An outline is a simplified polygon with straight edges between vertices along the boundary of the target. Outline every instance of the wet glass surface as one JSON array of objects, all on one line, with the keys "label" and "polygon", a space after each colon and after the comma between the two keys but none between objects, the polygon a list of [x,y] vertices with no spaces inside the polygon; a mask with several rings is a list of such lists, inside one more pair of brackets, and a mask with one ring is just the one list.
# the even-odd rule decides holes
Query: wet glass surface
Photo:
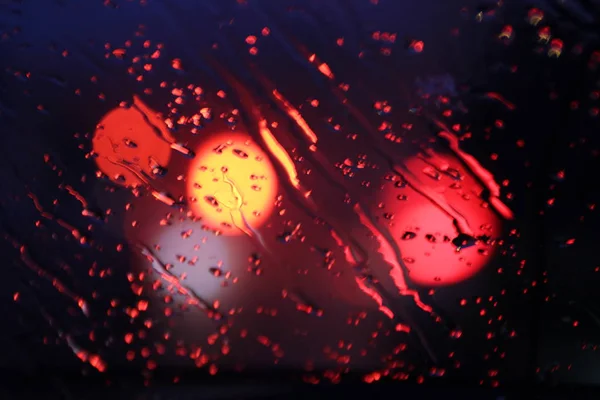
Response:
[{"label": "wet glass surface", "polygon": [[8,1],[0,1],[0,97],[1,249],[5,272],[0,287],[6,310],[1,367],[30,374],[51,370],[116,380],[122,375],[150,382],[158,375],[176,383],[191,377],[247,376],[287,373],[308,383],[402,381],[433,386],[446,381],[493,387],[528,382],[596,384],[598,323],[597,186],[600,46],[595,28],[599,11],[592,2],[397,2],[389,0],[315,1]]}]

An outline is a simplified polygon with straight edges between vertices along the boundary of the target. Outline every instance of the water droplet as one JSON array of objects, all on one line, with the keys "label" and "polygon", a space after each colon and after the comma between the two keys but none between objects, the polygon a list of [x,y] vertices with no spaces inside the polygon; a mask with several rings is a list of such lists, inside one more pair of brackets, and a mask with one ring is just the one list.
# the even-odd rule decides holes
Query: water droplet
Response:
[{"label": "water droplet", "polygon": [[208,108],[205,107],[205,108],[200,109],[200,115],[206,120],[211,120],[212,118],[212,109]]},{"label": "water droplet", "polygon": [[127,147],[132,148],[136,148],[139,146],[136,143],[128,138],[123,138],[123,142]]},{"label": "water droplet", "polygon": [[457,251],[460,251],[461,249],[470,247],[474,245],[475,245],[476,241],[472,236],[461,233],[458,236],[453,239],[452,238],[452,243],[456,248]]},{"label": "water droplet", "polygon": [[234,149],[233,152],[235,155],[243,159],[247,159],[249,157],[247,153],[242,150],[238,149]]},{"label": "water droplet", "polygon": [[447,168],[444,172],[452,178],[452,179],[457,180],[462,180],[464,179],[462,175],[459,170],[452,168]]},{"label": "water droplet", "polygon": [[223,152],[228,146],[227,144],[221,144],[219,145],[213,149],[214,152],[218,154],[222,154]]},{"label": "water droplet", "polygon": [[166,175],[167,171],[167,169],[159,164],[154,157],[150,156],[148,160],[149,164],[149,167],[152,174],[157,177],[162,177]]},{"label": "water droplet", "polygon": [[219,205],[219,204],[216,198],[212,196],[205,196],[204,198],[206,202],[210,205],[214,207],[218,207]]},{"label": "water droplet", "polygon": [[437,170],[432,167],[428,167],[430,166],[426,167],[421,171],[424,173],[424,174],[435,180],[439,180],[441,179],[441,175]]},{"label": "water droplet", "polygon": [[417,236],[416,233],[415,233],[411,231],[405,231],[402,236],[402,240],[409,240],[413,239]]}]

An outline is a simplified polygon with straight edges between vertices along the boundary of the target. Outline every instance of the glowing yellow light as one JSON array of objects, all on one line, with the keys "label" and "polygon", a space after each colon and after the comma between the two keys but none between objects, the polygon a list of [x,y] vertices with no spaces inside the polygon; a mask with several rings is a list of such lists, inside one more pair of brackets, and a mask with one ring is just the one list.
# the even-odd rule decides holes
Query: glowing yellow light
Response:
[{"label": "glowing yellow light", "polygon": [[197,151],[197,156],[190,168],[188,178],[188,195],[193,213],[201,218],[203,222],[227,235],[236,235],[246,233],[248,229],[256,228],[263,223],[271,213],[277,192],[277,179],[275,171],[266,154],[248,136],[237,133],[225,133],[214,137],[204,143]]}]

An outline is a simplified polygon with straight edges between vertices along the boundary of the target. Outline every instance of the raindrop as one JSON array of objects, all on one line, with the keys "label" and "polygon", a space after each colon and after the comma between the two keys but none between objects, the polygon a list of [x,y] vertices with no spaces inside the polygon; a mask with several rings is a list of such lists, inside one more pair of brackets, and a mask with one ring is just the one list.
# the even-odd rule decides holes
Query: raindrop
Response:
[{"label": "raindrop", "polygon": [[441,175],[437,170],[432,167],[428,167],[430,166],[426,167],[421,171],[424,173],[424,174],[435,180],[439,180],[441,179]]},{"label": "raindrop", "polygon": [[409,240],[413,239],[417,236],[416,233],[415,233],[411,231],[405,231],[402,236],[402,240]]},{"label": "raindrop", "polygon": [[200,113],[203,119],[208,120],[208,121],[212,119],[212,109],[208,108],[205,107],[205,108],[200,109]]},{"label": "raindrop", "polygon": [[219,204],[216,198],[212,196],[205,196],[204,199],[208,204],[214,207],[218,207],[219,205]]},{"label": "raindrop", "polygon": [[139,146],[136,143],[128,138],[123,138],[123,141],[126,146],[130,148],[136,148]]},{"label": "raindrop", "polygon": [[447,168],[444,172],[452,178],[452,179],[457,180],[463,180],[464,178],[460,172],[459,170],[452,168]]},{"label": "raindrop", "polygon": [[213,149],[214,152],[218,154],[222,154],[223,152],[228,146],[227,144],[221,144],[219,145]]},{"label": "raindrop", "polygon": [[243,159],[247,159],[249,157],[247,153],[246,153],[242,150],[238,149],[234,149],[233,152],[235,155]]},{"label": "raindrop", "polygon": [[150,156],[148,160],[151,173],[155,176],[158,177],[162,177],[166,175],[167,171],[167,169],[159,164],[154,157]]},{"label": "raindrop", "polygon": [[472,236],[461,233],[457,236],[457,237],[452,240],[452,244],[455,246],[457,251],[460,251],[461,249],[470,247],[474,245],[475,245],[476,241]]}]

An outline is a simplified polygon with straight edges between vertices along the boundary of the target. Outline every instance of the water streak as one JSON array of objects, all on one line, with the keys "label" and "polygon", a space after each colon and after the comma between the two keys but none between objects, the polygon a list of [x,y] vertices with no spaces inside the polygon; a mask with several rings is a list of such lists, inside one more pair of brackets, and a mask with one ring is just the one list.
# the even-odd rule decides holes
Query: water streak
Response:
[{"label": "water streak", "polygon": [[195,306],[207,314],[208,317],[217,320],[219,320],[223,318],[222,314],[217,311],[211,304],[199,296],[194,291],[183,284],[179,278],[170,272],[168,270],[164,264],[155,256],[149,248],[142,244],[138,244],[138,248],[140,249],[141,254],[145,256],[151,264],[154,271],[165,281],[177,289],[179,293],[180,293],[187,297],[189,304]]}]

